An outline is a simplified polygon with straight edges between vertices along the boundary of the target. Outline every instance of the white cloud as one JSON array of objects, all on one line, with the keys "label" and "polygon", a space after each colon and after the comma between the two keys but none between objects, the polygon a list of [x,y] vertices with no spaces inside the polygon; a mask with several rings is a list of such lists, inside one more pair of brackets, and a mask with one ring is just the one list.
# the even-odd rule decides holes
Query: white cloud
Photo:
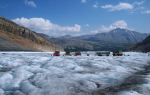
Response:
[{"label": "white cloud", "polygon": [[[123,2],[125,3],[121,2],[116,5],[109,4],[103,5],[102,4],[101,8],[106,9],[112,12],[113,11],[114,11],[129,10],[131,14],[132,13],[139,13],[146,14],[150,14],[150,10],[146,9],[144,5],[143,4],[147,1],[145,0],[139,0],[141,1],[136,1],[132,3],[127,3]],[[93,7],[94,7],[98,8],[99,6],[94,5]]]},{"label": "white cloud", "polygon": [[26,27],[37,32],[43,33],[44,31],[44,33],[49,32],[47,33],[57,32],[58,34],[62,32],[80,32],[81,26],[77,24],[76,24],[73,26],[63,26],[56,24],[53,23],[47,19],[41,18],[28,18],[30,19],[26,18],[22,17],[23,18],[17,18],[12,21],[16,22],[18,24]]},{"label": "white cloud", "polygon": [[134,9],[134,6],[132,4],[126,3],[120,3],[116,5],[113,5],[109,4],[101,6],[102,7],[100,8],[107,9],[110,11],[117,11],[126,10],[130,10]]},{"label": "white cloud", "polygon": [[135,5],[140,6],[144,4],[145,0],[140,0],[142,1],[136,1],[132,4]]},{"label": "white cloud", "polygon": [[150,14],[150,10],[145,10],[141,13],[146,14]]},{"label": "white cloud", "polygon": [[36,8],[37,6],[35,2],[33,1],[35,0],[25,0],[25,5]]},{"label": "white cloud", "polygon": [[150,10],[148,9],[143,5],[146,1],[147,0],[142,0],[138,2],[134,2],[133,4],[135,7],[135,11],[138,11],[142,14],[150,14]]},{"label": "white cloud", "polygon": [[99,8],[99,6],[97,2],[92,6],[95,8]]},{"label": "white cloud", "polygon": [[126,29],[128,25],[127,24],[124,20],[120,20],[115,22],[111,25],[111,26],[115,28],[122,28]]},{"label": "white cloud", "polygon": [[81,0],[81,3],[86,3],[88,1],[86,0]]},{"label": "white cloud", "polygon": [[115,22],[108,26],[103,25],[98,29],[90,32],[93,33],[97,33],[108,32],[114,29],[119,28],[124,29],[128,29],[128,27],[127,23],[123,20],[119,20]]},{"label": "white cloud", "polygon": [[86,24],[85,27],[90,27],[90,25],[88,24]]}]

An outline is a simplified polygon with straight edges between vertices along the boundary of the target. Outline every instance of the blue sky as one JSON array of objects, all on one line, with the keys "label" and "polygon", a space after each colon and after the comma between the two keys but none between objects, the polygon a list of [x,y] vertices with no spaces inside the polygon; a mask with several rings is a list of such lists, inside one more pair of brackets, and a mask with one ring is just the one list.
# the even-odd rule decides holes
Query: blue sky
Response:
[{"label": "blue sky", "polygon": [[21,25],[29,28],[35,31],[47,34],[51,36],[73,35],[90,34],[94,33],[107,32],[115,28],[125,28],[133,30],[144,33],[150,33],[150,26],[149,28],[150,22],[150,0],[0,0],[0,15],[12,20],[17,23]]}]

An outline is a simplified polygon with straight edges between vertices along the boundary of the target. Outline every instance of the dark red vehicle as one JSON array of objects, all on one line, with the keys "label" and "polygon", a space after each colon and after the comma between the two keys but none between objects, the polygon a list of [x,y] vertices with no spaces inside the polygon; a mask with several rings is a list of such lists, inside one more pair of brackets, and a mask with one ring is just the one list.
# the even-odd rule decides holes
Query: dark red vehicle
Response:
[{"label": "dark red vehicle", "polygon": [[55,51],[53,54],[53,56],[60,56],[60,51]]},{"label": "dark red vehicle", "polygon": [[75,56],[81,56],[81,52],[75,52]]}]

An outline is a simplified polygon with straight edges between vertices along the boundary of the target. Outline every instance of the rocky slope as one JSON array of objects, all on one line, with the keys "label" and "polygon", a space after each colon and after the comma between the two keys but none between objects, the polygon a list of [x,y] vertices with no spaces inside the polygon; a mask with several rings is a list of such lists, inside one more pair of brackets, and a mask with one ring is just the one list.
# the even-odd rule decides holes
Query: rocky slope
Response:
[{"label": "rocky slope", "polygon": [[11,21],[6,19],[7,18],[0,17],[0,50],[3,51],[53,51],[57,49],[60,50],[60,48],[53,43],[51,43],[44,38],[42,37],[38,34],[37,33],[26,28],[18,25],[15,23]]},{"label": "rocky slope", "polygon": [[134,51],[135,50],[146,52],[150,52],[150,36],[147,37],[147,38],[140,43],[139,43],[134,47]]}]

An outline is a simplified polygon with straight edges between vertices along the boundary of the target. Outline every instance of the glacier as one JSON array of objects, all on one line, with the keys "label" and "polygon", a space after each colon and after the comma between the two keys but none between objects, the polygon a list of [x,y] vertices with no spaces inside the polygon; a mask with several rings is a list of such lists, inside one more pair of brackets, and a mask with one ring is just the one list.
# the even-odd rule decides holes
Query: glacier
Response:
[{"label": "glacier", "polygon": [[146,53],[128,52],[124,52],[125,56],[115,56],[117,57],[109,56],[101,56],[103,57],[95,56],[84,56],[86,55],[78,56],[63,56],[55,57],[51,56],[51,53],[45,53],[37,52],[35,53],[31,52],[25,53],[27,52],[0,52],[0,95],[149,95],[150,91],[150,74],[143,75],[144,82],[136,85],[133,87],[128,87],[131,89],[123,89],[112,91],[108,89],[110,88],[117,87],[125,82],[125,80],[134,75],[138,72],[142,71],[145,67],[150,65],[150,56]]}]

